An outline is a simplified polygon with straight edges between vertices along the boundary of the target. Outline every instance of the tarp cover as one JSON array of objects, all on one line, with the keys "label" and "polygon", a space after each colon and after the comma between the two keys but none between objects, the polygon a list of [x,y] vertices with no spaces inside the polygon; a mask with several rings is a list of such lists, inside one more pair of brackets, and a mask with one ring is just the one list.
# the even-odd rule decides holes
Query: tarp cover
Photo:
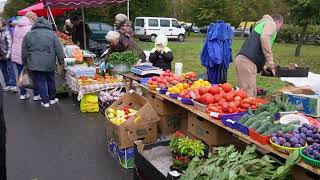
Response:
[{"label": "tarp cover", "polygon": [[94,7],[103,5],[120,4],[128,1],[126,0],[46,0],[44,1],[46,6],[55,7],[69,7],[73,8],[82,7]]},{"label": "tarp cover", "polygon": [[[17,15],[22,16],[24,16],[27,12],[31,11],[35,13],[39,16],[47,16],[48,14],[47,10],[44,5],[43,2],[40,2],[31,6],[21,10],[17,12]],[[69,8],[55,8],[51,9],[53,16],[59,16],[65,14],[63,13],[72,9]]]}]

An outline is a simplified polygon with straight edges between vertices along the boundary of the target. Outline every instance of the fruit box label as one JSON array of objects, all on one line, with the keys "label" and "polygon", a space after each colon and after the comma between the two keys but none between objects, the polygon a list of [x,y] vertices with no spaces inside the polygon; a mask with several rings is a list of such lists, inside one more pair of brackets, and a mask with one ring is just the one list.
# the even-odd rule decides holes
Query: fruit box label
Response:
[{"label": "fruit box label", "polygon": [[319,109],[318,98],[306,97],[300,96],[298,95],[284,94],[284,98],[287,99],[288,99],[289,102],[295,105],[298,111],[303,112],[306,114],[313,116],[320,116],[319,111],[320,111]]}]

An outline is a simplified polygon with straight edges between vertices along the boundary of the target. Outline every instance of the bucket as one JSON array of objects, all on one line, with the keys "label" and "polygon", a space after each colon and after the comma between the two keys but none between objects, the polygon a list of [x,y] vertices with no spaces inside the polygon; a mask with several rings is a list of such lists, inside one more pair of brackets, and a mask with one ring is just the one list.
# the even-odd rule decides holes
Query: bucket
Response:
[{"label": "bucket", "polygon": [[178,75],[182,75],[183,71],[183,63],[175,63],[175,74]]}]

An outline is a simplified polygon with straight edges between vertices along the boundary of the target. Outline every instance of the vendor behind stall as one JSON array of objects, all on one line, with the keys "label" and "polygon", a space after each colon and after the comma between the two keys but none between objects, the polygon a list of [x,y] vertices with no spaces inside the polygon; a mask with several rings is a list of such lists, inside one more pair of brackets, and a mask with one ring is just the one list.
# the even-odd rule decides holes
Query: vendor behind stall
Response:
[{"label": "vendor behind stall", "polygon": [[114,31],[109,31],[106,37],[106,40],[110,43],[110,47],[105,57],[108,62],[109,55],[113,53],[114,52],[118,52],[133,51],[137,52],[138,55],[140,59],[144,62],[146,61],[146,57],[143,50],[140,48],[138,46],[134,41],[132,38],[129,38],[124,35],[120,34],[119,33]]},{"label": "vendor behind stall", "polygon": [[171,70],[171,63],[173,60],[174,59],[173,54],[170,48],[167,47],[168,41],[167,37],[165,35],[159,34],[161,35],[158,35],[155,41],[155,48],[152,49],[150,55],[149,59],[150,61],[153,65],[154,66],[158,67],[164,70]]},{"label": "vendor behind stall", "polygon": [[70,19],[67,19],[65,22],[65,24],[63,28],[63,31],[66,35],[71,36],[73,31],[73,24],[72,24]]},{"label": "vendor behind stall", "polygon": [[[72,41],[82,49],[85,49],[84,31],[83,24],[84,22],[81,21],[79,16],[74,16],[72,19],[72,24],[74,25],[72,35]],[[86,46],[88,50],[89,48],[89,40],[91,36],[92,33],[90,28],[88,24],[85,24],[86,42]]]}]

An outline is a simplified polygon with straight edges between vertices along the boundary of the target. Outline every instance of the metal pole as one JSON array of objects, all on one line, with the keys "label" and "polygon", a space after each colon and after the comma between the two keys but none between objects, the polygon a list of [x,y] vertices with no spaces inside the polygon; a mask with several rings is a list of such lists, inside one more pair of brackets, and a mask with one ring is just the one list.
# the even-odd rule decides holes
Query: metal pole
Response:
[{"label": "metal pole", "polygon": [[84,8],[82,5],[82,17],[83,29],[84,43],[84,50],[87,50],[86,33],[85,22],[84,12]]},{"label": "metal pole", "polygon": [[56,29],[58,32],[57,24],[56,26],[55,20],[52,13],[50,6],[48,6],[48,8],[51,18]]},{"label": "metal pole", "polygon": [[127,15],[129,21],[130,19],[130,0],[127,0]]}]

